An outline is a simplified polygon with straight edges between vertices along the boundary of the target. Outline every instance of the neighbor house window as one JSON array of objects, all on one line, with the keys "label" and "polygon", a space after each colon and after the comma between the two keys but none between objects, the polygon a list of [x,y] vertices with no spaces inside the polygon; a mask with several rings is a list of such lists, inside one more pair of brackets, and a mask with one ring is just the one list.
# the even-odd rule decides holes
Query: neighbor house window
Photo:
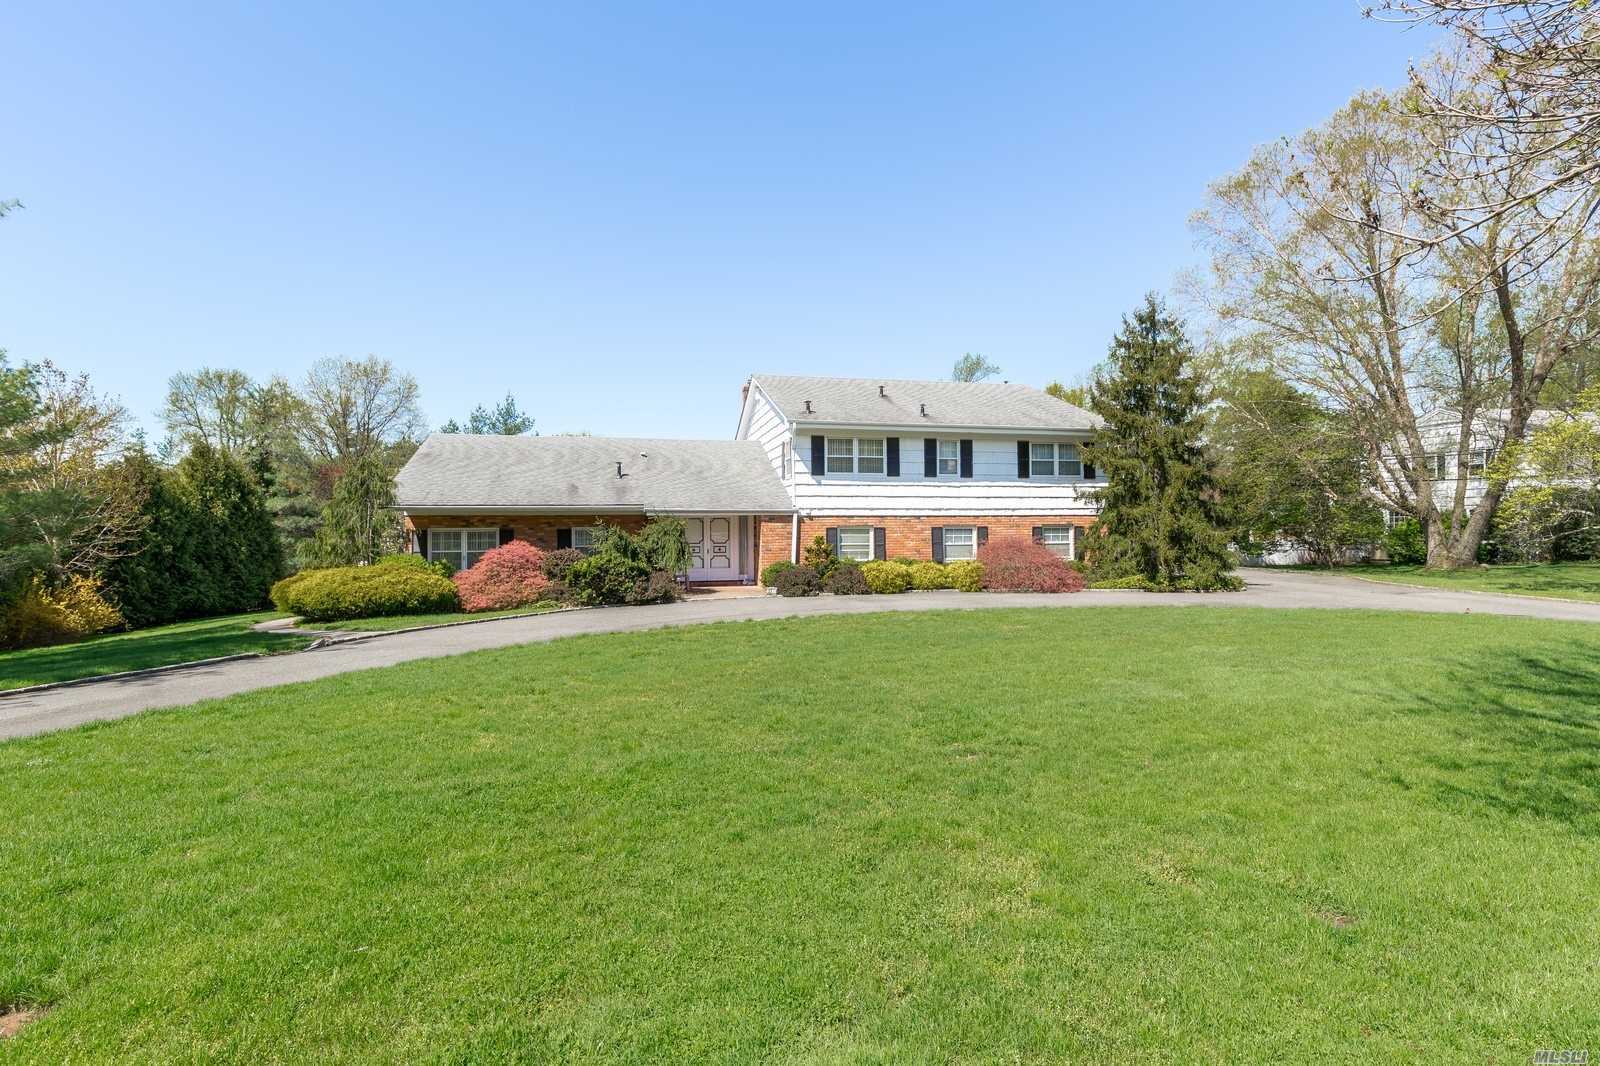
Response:
[{"label": "neighbor house window", "polygon": [[941,476],[959,476],[959,455],[960,445],[959,440],[939,440],[938,445],[938,456],[937,473]]},{"label": "neighbor house window", "polygon": [[1059,476],[1082,477],[1082,462],[1076,445],[1065,443],[1031,443],[1030,448],[1030,472],[1032,476]]},{"label": "neighbor house window", "polygon": [[976,527],[950,527],[943,527],[943,543],[944,557],[946,561],[975,559],[976,550]]},{"label": "neighbor house window", "polygon": [[881,474],[885,473],[885,441],[881,438],[830,438],[826,442],[826,472],[830,474],[837,473],[860,473]]},{"label": "neighbor house window", "polygon": [[1494,461],[1496,454],[1492,449],[1479,449],[1469,452],[1469,475],[1477,477],[1485,476],[1488,466]]},{"label": "neighbor house window", "polygon": [[873,557],[873,536],[871,527],[842,527],[837,530],[838,557],[861,561],[871,561]]},{"label": "neighbor house window", "polygon": [[1046,526],[1041,528],[1041,539],[1044,546],[1055,555],[1065,559],[1070,560],[1074,558],[1074,539],[1073,528],[1070,524],[1063,526]]},{"label": "neighbor house window", "polygon": [[1450,457],[1444,453],[1431,453],[1423,456],[1423,467],[1430,480],[1438,481],[1445,479],[1448,475]]},{"label": "neighbor house window", "polygon": [[573,527],[571,541],[573,548],[587,554],[592,551],[594,546],[595,532],[594,527]]},{"label": "neighbor house window", "polygon": [[467,569],[477,562],[484,553],[499,545],[498,528],[485,529],[434,529],[428,531],[428,557],[430,561],[446,560],[457,570]]}]

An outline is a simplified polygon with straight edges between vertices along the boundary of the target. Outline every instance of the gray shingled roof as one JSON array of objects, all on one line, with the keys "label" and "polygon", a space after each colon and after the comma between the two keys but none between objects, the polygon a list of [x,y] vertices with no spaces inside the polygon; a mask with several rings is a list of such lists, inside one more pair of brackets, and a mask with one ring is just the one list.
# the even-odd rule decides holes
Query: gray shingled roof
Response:
[{"label": "gray shingled roof", "polygon": [[753,379],[789,420],[806,424],[913,427],[920,426],[1073,431],[1097,428],[1102,421],[1091,413],[1027,385],[984,382],[921,381],[872,378],[842,378],[756,374]]},{"label": "gray shingled roof", "polygon": [[[559,436],[542,437],[432,433],[396,477],[396,505],[402,509],[586,511],[590,509],[662,512],[789,513],[794,507],[760,443],[746,440],[690,440]],[[617,462],[626,476],[617,477]]]}]

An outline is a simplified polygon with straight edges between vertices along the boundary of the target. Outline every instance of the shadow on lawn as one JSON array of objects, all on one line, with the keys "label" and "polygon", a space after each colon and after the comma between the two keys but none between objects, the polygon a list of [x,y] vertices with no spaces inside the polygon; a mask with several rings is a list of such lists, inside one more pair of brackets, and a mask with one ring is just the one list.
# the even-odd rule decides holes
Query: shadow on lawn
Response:
[{"label": "shadow on lawn", "polygon": [[1421,763],[1434,773],[1414,780],[1395,779],[1403,788],[1422,788],[1447,807],[1477,806],[1509,814],[1535,816],[1560,822],[1587,835],[1600,835],[1600,650],[1573,642],[1539,656],[1510,654],[1491,661],[1479,659],[1452,667],[1436,686],[1413,692],[1416,711],[1444,717],[1463,742],[1458,752],[1429,755]]}]

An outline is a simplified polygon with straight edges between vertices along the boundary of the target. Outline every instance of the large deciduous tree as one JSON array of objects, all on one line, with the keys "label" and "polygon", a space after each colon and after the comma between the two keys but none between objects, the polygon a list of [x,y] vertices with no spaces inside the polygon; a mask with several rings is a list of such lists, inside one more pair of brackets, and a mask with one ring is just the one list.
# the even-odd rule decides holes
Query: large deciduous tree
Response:
[{"label": "large deciduous tree", "polygon": [[1191,363],[1193,351],[1181,325],[1152,294],[1123,324],[1092,387],[1093,409],[1106,423],[1085,455],[1107,476],[1107,487],[1098,493],[1100,512],[1086,550],[1093,566],[1110,577],[1136,576],[1159,589],[1215,589],[1235,586],[1227,572],[1232,566],[1214,461],[1203,447],[1207,399]]},{"label": "large deciduous tree", "polygon": [[[1451,225],[1449,204],[1463,197],[1513,196],[1528,175],[1483,164],[1472,181],[1438,184],[1434,167],[1439,148],[1396,96],[1373,93],[1360,95],[1322,127],[1259,150],[1241,172],[1212,186],[1207,207],[1194,220],[1212,257],[1211,286],[1204,290],[1244,365],[1271,370],[1346,420],[1363,456],[1361,490],[1373,503],[1417,518],[1427,532],[1429,566],[1471,565],[1505,486],[1493,475],[1476,509],[1467,510],[1470,449],[1520,442],[1552,370],[1588,343],[1600,273],[1594,243],[1575,217],[1541,221],[1535,206],[1508,212],[1469,232]],[[1441,452],[1458,457],[1442,479],[1432,457]]]},{"label": "large deciduous tree", "polygon": [[952,371],[952,380],[958,382],[978,382],[999,374],[1002,368],[981,354],[968,352],[955,362]]},{"label": "large deciduous tree", "polygon": [[201,440],[217,451],[242,459],[259,452],[282,453],[292,442],[293,429],[304,416],[301,401],[287,381],[277,376],[265,382],[256,382],[240,370],[205,368],[192,372],[180,372],[170,379],[162,419],[174,443],[185,446]]},{"label": "large deciduous tree", "polygon": [[302,443],[313,457],[343,465],[406,441],[419,439],[425,429],[418,405],[419,391],[415,379],[374,355],[362,360],[323,358],[306,375],[300,394],[306,408],[298,426]]}]

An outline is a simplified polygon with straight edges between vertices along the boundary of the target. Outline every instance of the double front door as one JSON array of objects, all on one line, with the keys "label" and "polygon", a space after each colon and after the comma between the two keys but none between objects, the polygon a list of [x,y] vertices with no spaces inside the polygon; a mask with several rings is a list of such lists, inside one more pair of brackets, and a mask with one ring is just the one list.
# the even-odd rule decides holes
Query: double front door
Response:
[{"label": "double front door", "polygon": [[689,580],[696,581],[738,580],[742,575],[737,516],[725,515],[688,517],[684,520],[691,556]]}]

